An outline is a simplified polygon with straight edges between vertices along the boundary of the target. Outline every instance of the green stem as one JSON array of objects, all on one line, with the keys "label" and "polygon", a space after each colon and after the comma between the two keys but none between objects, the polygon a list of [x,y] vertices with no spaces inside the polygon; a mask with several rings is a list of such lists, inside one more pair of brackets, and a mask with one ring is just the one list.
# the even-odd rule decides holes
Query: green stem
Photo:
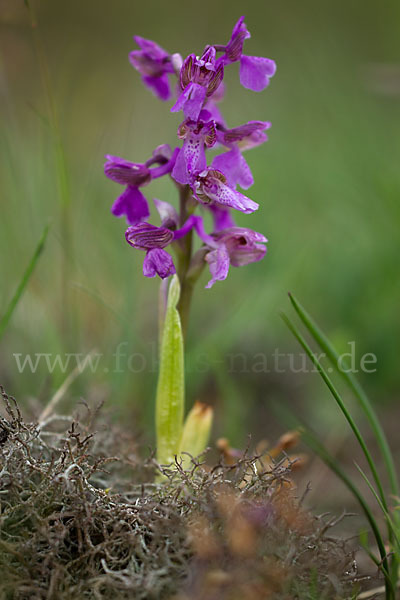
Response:
[{"label": "green stem", "polygon": [[[181,320],[182,328],[184,339],[186,339],[193,289],[193,282],[187,276],[192,256],[193,236],[192,230],[183,239],[179,245],[178,256],[178,265],[177,272],[181,287],[181,293],[179,302],[177,307]],[[179,218],[181,228],[190,215],[188,204],[190,196],[190,190],[189,186],[180,186],[180,213]]]}]

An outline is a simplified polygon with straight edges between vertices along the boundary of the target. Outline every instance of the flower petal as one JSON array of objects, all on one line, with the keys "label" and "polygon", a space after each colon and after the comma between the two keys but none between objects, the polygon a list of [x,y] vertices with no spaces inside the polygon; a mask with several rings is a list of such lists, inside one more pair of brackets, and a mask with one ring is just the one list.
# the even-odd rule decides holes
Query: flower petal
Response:
[{"label": "flower petal", "polygon": [[176,273],[176,270],[171,256],[164,249],[156,248],[148,251],[143,263],[143,274],[147,277],[155,277],[155,275],[159,275],[161,279],[165,279],[167,277]]},{"label": "flower petal", "polygon": [[111,211],[116,217],[126,216],[127,222],[130,225],[134,225],[146,219],[150,216],[150,213],[147,201],[145,197],[137,187],[128,186],[120,197],[119,196],[112,206]]},{"label": "flower petal", "polygon": [[229,151],[216,156],[213,160],[212,165],[215,168],[223,172],[227,179],[228,185],[234,188],[239,184],[243,189],[247,189],[253,185],[254,181],[250,168],[238,148],[235,147]]},{"label": "flower petal", "polygon": [[194,193],[197,198],[204,203],[215,202],[224,206],[233,208],[247,214],[251,213],[258,209],[259,205],[244,195],[230,187],[226,183],[226,178],[223,173],[215,169],[210,169],[199,174],[194,185]]},{"label": "flower petal", "polygon": [[275,74],[276,68],[275,62],[273,60],[266,58],[242,55],[240,62],[240,82],[244,87],[253,91],[262,91],[269,85],[269,78]]},{"label": "flower petal", "polygon": [[264,244],[268,241],[263,234],[257,232],[247,228],[237,227],[232,227],[214,234],[214,236],[217,242],[225,246],[229,254],[231,264],[236,267],[246,265],[260,260],[264,257],[267,249]]},{"label": "flower petal", "polygon": [[113,181],[122,185],[128,185],[137,187],[145,185],[151,181],[151,174],[148,168],[144,164],[134,163],[118,157],[110,155],[106,155],[107,161],[104,166],[104,172],[107,177]]},{"label": "flower petal", "polygon": [[235,224],[229,208],[222,207],[217,205],[209,205],[208,207],[211,212],[213,216],[214,222],[214,232],[218,232],[222,230],[230,228],[235,226]]},{"label": "flower petal", "polygon": [[222,143],[229,145],[235,142],[240,142],[244,141],[248,139],[252,140],[255,135],[262,135],[262,141],[266,141],[266,135],[262,133],[264,129],[269,129],[271,125],[269,122],[257,121],[250,121],[235,128],[226,130],[220,132],[218,137],[220,138]]},{"label": "flower petal", "polygon": [[234,27],[232,33],[231,39],[227,45],[225,50],[227,62],[234,62],[240,59],[242,55],[243,46],[244,40],[250,38],[250,34],[248,31],[244,22],[244,17],[242,16],[237,22]]},{"label": "flower petal", "polygon": [[206,88],[196,83],[190,83],[180,95],[175,105],[171,108],[171,112],[178,112],[182,109],[186,118],[197,120],[206,96]]},{"label": "flower petal", "polygon": [[126,241],[133,247],[143,249],[163,248],[171,242],[174,236],[172,232],[168,228],[155,226],[149,223],[142,222],[128,228],[125,234]]},{"label": "flower petal", "polygon": [[164,101],[170,100],[171,94],[168,76],[166,73],[162,75],[157,77],[153,76],[143,76],[142,80],[147,87],[152,90],[155,96]]},{"label": "flower petal", "polygon": [[154,198],[153,201],[162,221],[162,226],[170,229],[172,228],[176,228],[179,222],[179,218],[176,209],[172,205],[167,202]]},{"label": "flower petal", "polygon": [[184,153],[182,148],[181,148],[178,155],[174,168],[172,171],[171,175],[176,182],[183,184],[189,183],[189,179],[186,165],[186,161]]},{"label": "flower petal", "polygon": [[228,274],[229,270],[230,261],[228,252],[225,246],[221,245],[220,247],[212,251],[206,255],[205,260],[208,262],[210,271],[212,277],[210,281],[207,283],[206,288],[211,288],[217,280],[218,281],[225,280]]}]

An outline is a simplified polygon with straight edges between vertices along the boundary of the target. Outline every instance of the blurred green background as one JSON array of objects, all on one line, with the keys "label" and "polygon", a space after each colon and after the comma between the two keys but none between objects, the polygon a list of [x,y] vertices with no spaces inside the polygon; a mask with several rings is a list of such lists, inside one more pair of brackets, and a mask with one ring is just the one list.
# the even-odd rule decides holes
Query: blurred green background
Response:
[{"label": "blurred green background", "polygon": [[[162,143],[176,144],[178,117],[146,90],[128,61],[134,33],[155,40],[170,52],[200,53],[206,43],[226,43],[237,18],[244,13],[252,38],[246,42],[246,53],[274,58],[279,68],[268,89],[259,95],[240,88],[236,64],[227,71],[227,94],[221,107],[230,127],[255,119],[273,121],[268,143],[246,154],[256,182],[248,195],[261,205],[254,216],[238,215],[238,223],[265,233],[269,240],[266,260],[231,272],[227,281],[205,291],[206,273],[196,291],[187,349],[187,404],[198,398],[216,405],[217,418],[215,435],[228,435],[234,444],[244,444],[249,431],[257,438],[276,434],[277,426],[271,410],[272,401],[298,405],[310,421],[329,428],[335,409],[316,374],[273,369],[272,353],[300,353],[279,316],[279,309],[289,309],[287,291],[293,291],[343,351],[355,340],[357,360],[366,352],[377,354],[377,372],[360,376],[375,402],[394,408],[399,389],[400,283],[399,275],[400,175],[400,3],[396,0],[312,0],[188,2],[138,2],[130,0],[46,0],[33,2],[37,17],[36,35],[48,68],[47,79],[60,124],[61,150],[52,132],[48,101],[27,8],[22,0],[0,1],[1,59],[0,201],[1,205],[0,266],[0,314],[5,310],[47,221],[52,223],[46,249],[0,345],[0,382],[25,405],[40,409],[72,369],[50,371],[42,361],[35,372],[19,372],[14,354],[99,352],[104,355],[96,372],[86,371],[73,383],[63,407],[72,406],[82,398],[91,401],[105,400],[119,418],[138,429],[151,425],[155,386],[158,281],[142,278],[142,253],[131,250],[124,241],[125,222],[111,217],[109,208],[121,189],[102,175],[106,152],[138,162],[146,160],[154,147]],[[147,195],[174,202],[175,190],[171,182],[163,180],[146,189]],[[122,352],[133,356],[130,370],[124,357],[116,370],[114,353],[122,341]],[[260,353],[271,361],[270,373],[259,368]],[[67,181],[58,186],[64,154]],[[232,354],[243,354],[241,361],[232,364]]]}]

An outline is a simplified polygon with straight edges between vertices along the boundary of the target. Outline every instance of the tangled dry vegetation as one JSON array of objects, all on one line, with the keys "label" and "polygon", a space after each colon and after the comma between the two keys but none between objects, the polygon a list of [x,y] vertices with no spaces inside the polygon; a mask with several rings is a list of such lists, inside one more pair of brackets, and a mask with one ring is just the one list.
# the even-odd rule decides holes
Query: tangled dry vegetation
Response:
[{"label": "tangled dry vegetation", "polygon": [[25,423],[15,402],[2,390],[5,411],[0,423],[0,522],[0,600],[141,599],[212,600],[343,598],[349,594],[356,579],[353,555],[347,544],[329,535],[332,521],[314,517],[302,509],[290,480],[290,467],[285,457],[267,466],[248,452],[233,462],[222,455],[219,463],[207,468],[194,460],[192,468],[186,472],[177,464],[163,470],[163,483],[152,483],[159,468],[152,457],[144,460],[132,440],[102,422],[102,416],[86,407],[80,424],[71,418],[51,416],[45,423]]}]

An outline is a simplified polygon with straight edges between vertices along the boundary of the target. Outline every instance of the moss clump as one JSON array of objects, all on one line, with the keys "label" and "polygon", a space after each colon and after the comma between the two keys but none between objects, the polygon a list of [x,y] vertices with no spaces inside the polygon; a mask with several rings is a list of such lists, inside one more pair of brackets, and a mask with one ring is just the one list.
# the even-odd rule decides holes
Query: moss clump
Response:
[{"label": "moss clump", "polygon": [[[302,510],[295,496],[286,459],[265,470],[256,458],[246,453],[231,466],[222,461],[210,469],[194,460],[191,469],[186,471],[178,464],[162,470],[164,483],[152,484],[158,466],[153,459],[141,460],[133,442],[108,426],[102,427],[100,417],[88,409],[79,424],[72,419],[51,417],[46,424],[25,423],[14,400],[2,390],[6,413],[0,422],[0,546],[0,600],[141,599],[178,598],[188,600],[286,598],[312,598],[309,590],[317,590],[317,598],[341,597],[352,585],[353,555],[345,544],[326,535],[326,524]],[[95,423],[100,432],[93,435]]]}]

